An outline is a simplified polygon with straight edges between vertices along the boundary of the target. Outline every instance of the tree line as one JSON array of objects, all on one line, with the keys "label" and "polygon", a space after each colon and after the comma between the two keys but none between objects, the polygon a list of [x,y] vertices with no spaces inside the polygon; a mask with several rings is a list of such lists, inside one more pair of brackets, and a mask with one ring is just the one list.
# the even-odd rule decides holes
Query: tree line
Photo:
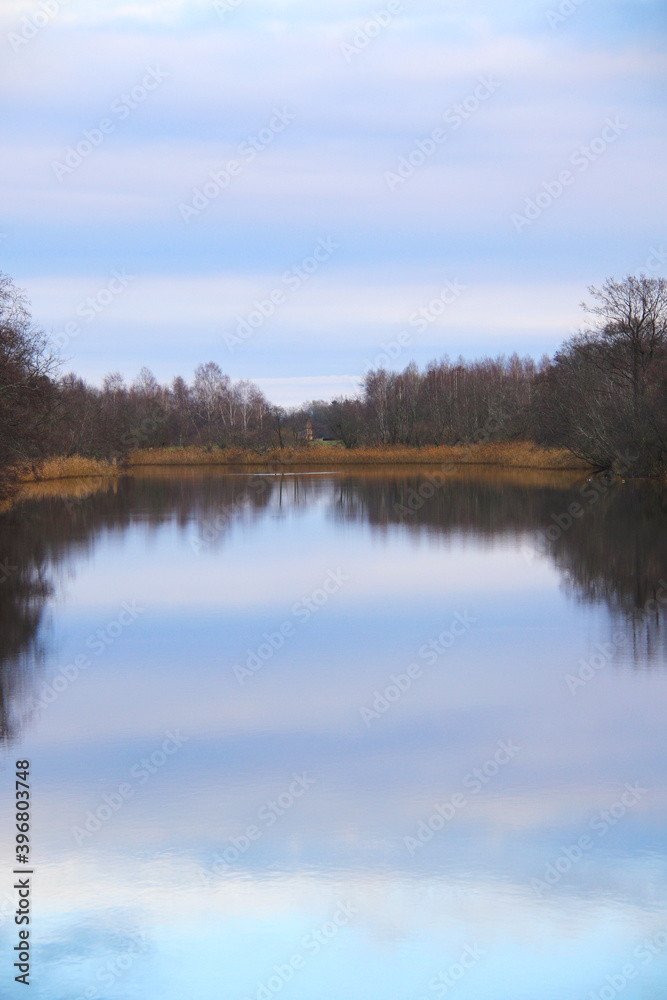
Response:
[{"label": "tree line", "polygon": [[312,402],[290,410],[271,404],[256,385],[246,380],[232,381],[214,360],[198,365],[191,383],[179,376],[162,386],[146,367],[129,386],[118,372],[106,375],[101,386],[92,386],[74,373],[61,374],[62,365],[47,336],[33,324],[26,299],[7,275],[0,274],[0,471],[52,456],[79,455],[120,460],[136,448],[165,447],[243,448],[263,452],[278,448],[308,447],[311,437],[338,440],[345,448],[471,444],[480,441],[530,440],[539,444],[563,447],[601,469],[621,469],[629,475],[661,475],[667,467],[667,280],[632,276],[591,288],[592,305],[585,305],[585,327],[565,342],[552,358],[506,357],[433,361],[422,371],[412,362],[403,371],[371,370],[365,375],[356,396]]}]

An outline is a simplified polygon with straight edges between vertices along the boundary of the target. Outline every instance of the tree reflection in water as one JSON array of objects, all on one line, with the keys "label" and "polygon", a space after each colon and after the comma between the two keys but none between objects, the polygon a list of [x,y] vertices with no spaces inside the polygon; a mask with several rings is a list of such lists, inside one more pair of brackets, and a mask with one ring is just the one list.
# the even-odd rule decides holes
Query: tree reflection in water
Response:
[{"label": "tree reflection in water", "polygon": [[[667,492],[656,484],[610,484],[595,502],[582,501],[581,480],[561,474],[464,469],[432,472],[383,468],[323,476],[220,474],[213,472],[158,470],[110,482],[104,481],[26,498],[0,516],[0,739],[7,744],[20,734],[30,693],[47,655],[46,610],[63,574],[84,554],[92,554],[101,533],[122,532],[139,519],[151,531],[170,521],[183,528],[196,521],[203,546],[223,548],[229,528],[238,521],[258,519],[277,509],[306,509],[315,497],[328,503],[328,516],[335,520],[360,521],[379,531],[399,530],[438,537],[467,534],[478,541],[515,540],[518,547],[554,561],[572,598],[608,607],[613,627],[627,630],[637,663],[666,663],[665,614],[667,607]],[[580,502],[584,512],[565,531],[544,533],[573,502]]]}]

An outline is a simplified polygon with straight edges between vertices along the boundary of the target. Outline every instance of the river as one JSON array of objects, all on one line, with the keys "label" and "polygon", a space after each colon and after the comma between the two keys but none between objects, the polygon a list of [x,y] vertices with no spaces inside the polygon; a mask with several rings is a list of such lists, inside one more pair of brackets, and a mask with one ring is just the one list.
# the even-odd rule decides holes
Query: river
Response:
[{"label": "river", "polygon": [[[657,487],[595,481],[564,473],[387,468],[292,474],[161,470],[28,496],[0,519],[2,798],[0,821],[7,872],[14,859],[14,762],[30,760],[31,984],[35,1000],[412,1000],[450,996],[466,1000],[569,1000],[658,997],[667,983],[666,732],[667,495]],[[12,876],[1,887],[3,955],[18,943]],[[0,973],[2,997],[24,996],[9,960]]]}]

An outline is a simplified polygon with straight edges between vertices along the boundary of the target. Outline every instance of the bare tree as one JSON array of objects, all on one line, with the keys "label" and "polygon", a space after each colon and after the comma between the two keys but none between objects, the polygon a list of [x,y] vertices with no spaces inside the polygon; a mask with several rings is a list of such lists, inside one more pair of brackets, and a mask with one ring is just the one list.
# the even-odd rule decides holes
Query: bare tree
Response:
[{"label": "bare tree", "polygon": [[219,365],[215,362],[211,361],[196,367],[193,394],[199,418],[203,424],[206,444],[221,443],[225,397],[229,387],[229,377],[223,374]]},{"label": "bare tree", "polygon": [[4,482],[0,490],[7,490],[12,466],[34,460],[48,453],[49,444],[48,421],[54,402],[54,388],[52,378],[60,361],[51,349],[45,333],[33,325],[24,294],[16,288],[8,276],[0,272],[0,469]]},{"label": "bare tree", "polygon": [[542,437],[567,446],[574,453],[604,468],[623,467],[632,475],[652,474],[664,469],[667,459],[667,409],[665,405],[665,388],[667,381],[667,280],[629,276],[620,282],[610,279],[600,288],[589,288],[595,304],[583,307],[591,320],[586,328],[565,344],[555,356],[553,364],[542,377],[540,398]]}]

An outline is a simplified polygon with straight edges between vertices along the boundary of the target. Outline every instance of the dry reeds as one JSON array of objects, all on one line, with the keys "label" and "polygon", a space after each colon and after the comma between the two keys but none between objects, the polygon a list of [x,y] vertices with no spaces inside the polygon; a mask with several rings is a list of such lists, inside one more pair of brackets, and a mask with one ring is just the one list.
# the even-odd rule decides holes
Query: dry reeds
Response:
[{"label": "dry reeds", "polygon": [[352,466],[395,465],[439,465],[445,463],[456,465],[490,465],[507,468],[584,470],[590,468],[586,463],[575,458],[565,449],[543,448],[529,441],[509,442],[417,448],[398,446],[353,449],[327,448],[315,445],[309,447],[278,449],[262,453],[236,448],[210,450],[195,447],[146,449],[138,450],[130,454],[128,462],[129,467],[164,466],[317,466],[336,468]]},{"label": "dry reeds", "polygon": [[26,467],[20,471],[19,480],[24,483],[33,483],[51,480],[93,477],[107,477],[118,474],[121,470],[118,466],[107,461],[87,458],[76,455],[75,456],[50,458],[36,464],[34,468]]}]

